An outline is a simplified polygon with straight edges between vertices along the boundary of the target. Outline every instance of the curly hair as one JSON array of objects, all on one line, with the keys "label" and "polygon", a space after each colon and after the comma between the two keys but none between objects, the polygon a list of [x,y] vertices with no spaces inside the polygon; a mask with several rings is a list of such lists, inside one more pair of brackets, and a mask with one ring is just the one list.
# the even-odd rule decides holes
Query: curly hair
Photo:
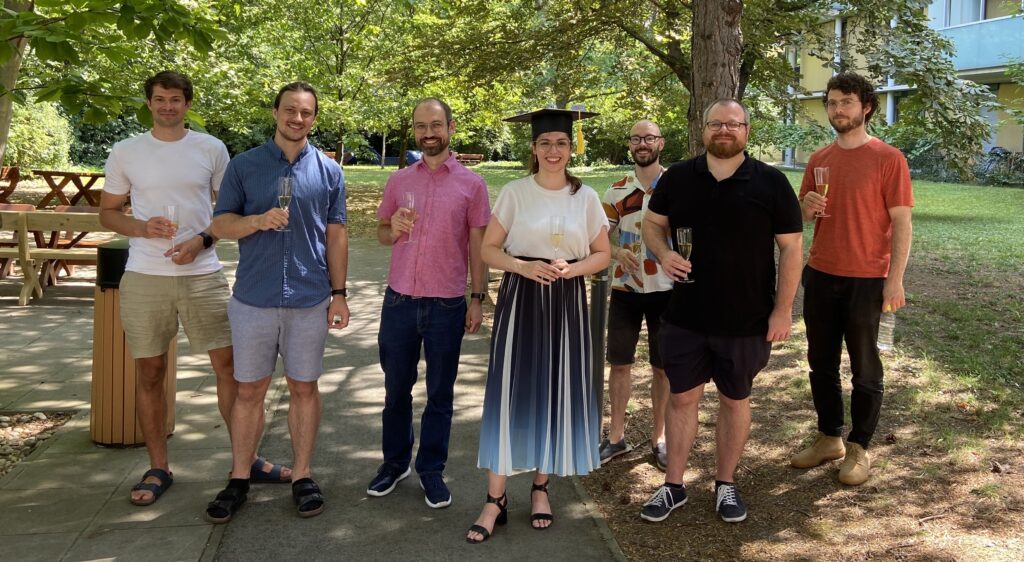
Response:
[{"label": "curly hair", "polygon": [[823,103],[827,105],[828,101],[828,92],[834,89],[846,94],[856,94],[862,105],[871,107],[871,110],[864,117],[865,126],[878,108],[878,98],[876,94],[874,85],[866,78],[858,74],[851,72],[844,72],[833,76],[828,82],[826,86],[823,99]]}]

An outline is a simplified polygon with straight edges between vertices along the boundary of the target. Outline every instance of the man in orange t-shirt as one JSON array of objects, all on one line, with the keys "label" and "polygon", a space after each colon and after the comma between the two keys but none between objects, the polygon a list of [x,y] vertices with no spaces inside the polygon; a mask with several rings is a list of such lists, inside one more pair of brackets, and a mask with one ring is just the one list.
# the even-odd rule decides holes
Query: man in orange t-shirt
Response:
[{"label": "man in orange t-shirt", "polygon": [[[814,153],[808,162],[799,193],[804,220],[816,220],[809,260],[804,272],[804,316],[807,332],[811,390],[818,419],[818,434],[813,444],[791,458],[793,467],[807,468],[846,456],[839,470],[839,481],[849,485],[861,485],[870,475],[870,459],[867,450],[879,418],[883,392],[883,369],[876,344],[881,312],[898,310],[905,305],[903,281],[912,239],[911,211],[913,198],[908,164],[901,151],[868,134],[865,126],[879,105],[872,83],[855,73],[841,73],[827,82],[825,101],[829,122],[839,135],[835,142]],[[844,409],[839,369],[844,339],[852,370],[851,429],[845,447],[842,438]],[[816,192],[815,168],[828,168],[827,189]]]}]

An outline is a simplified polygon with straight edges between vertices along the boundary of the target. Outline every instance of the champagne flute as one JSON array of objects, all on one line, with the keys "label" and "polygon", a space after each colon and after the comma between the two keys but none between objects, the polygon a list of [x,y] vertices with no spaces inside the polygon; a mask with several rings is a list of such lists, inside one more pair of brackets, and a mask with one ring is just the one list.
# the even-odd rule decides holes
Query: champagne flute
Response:
[{"label": "champagne flute", "polygon": [[170,249],[173,250],[175,243],[175,239],[179,225],[178,207],[175,205],[164,205],[164,217],[171,223],[172,233],[170,239]]},{"label": "champagne flute", "polygon": [[550,241],[554,249],[555,255],[555,259],[558,259],[558,252],[564,240],[565,228],[565,216],[549,216],[549,225]]},{"label": "champagne flute", "polygon": [[[294,182],[294,178],[290,176],[287,176],[279,178],[279,188],[278,197],[279,207],[283,210],[288,211],[293,192]],[[288,226],[277,227],[276,230],[282,232],[288,232],[289,230]]]},{"label": "champagne flute", "polygon": [[[684,259],[689,260],[692,249],[692,228],[688,227],[680,227],[675,229],[676,250]],[[692,283],[695,281],[688,277],[678,282],[683,283]]]},{"label": "champagne flute", "polygon": [[[829,185],[829,167],[814,167],[815,187],[817,193],[823,196],[827,196]],[[820,210],[813,215],[818,218],[823,218],[831,216]]]},{"label": "champagne flute", "polygon": [[[414,223],[418,217],[416,209],[415,193],[411,190],[404,193],[404,207],[410,211],[411,219]],[[413,241],[413,234],[411,228],[405,244]]]}]

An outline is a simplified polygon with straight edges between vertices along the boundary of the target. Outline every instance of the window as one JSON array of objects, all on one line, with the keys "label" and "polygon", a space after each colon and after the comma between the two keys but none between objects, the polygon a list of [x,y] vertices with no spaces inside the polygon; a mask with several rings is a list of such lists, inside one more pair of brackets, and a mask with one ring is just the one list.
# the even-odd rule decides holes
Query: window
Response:
[{"label": "window", "polygon": [[934,0],[928,7],[928,12],[931,28],[941,28],[969,23],[985,19],[985,6],[986,0]]}]

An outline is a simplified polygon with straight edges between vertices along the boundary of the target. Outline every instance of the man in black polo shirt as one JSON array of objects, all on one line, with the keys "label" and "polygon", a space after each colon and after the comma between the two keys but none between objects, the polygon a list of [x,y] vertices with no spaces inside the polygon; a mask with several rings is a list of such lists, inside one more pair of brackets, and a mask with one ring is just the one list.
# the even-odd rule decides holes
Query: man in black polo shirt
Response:
[{"label": "man in black polo shirt", "polygon": [[[749,399],[753,378],[767,363],[772,343],[790,337],[793,304],[800,274],[802,257],[802,221],[798,200],[786,177],[780,171],[747,156],[744,151],[749,133],[749,112],[736,100],[718,100],[705,111],[703,139],[707,154],[673,165],[662,177],[641,227],[645,244],[658,258],[666,274],[675,281],[668,310],[664,314],[660,337],[663,363],[672,390],[667,425],[668,464],[665,482],[644,506],[640,516],[647,521],[661,521],[687,500],[683,475],[698,429],[698,406],[706,382],[715,381],[720,405],[716,431],[716,510],[725,522],[742,522],[747,514],[733,477],[749,433],[751,417]],[[669,245],[678,228],[692,230],[692,252],[687,260]],[[776,291],[775,244],[780,250],[778,286]]]}]

